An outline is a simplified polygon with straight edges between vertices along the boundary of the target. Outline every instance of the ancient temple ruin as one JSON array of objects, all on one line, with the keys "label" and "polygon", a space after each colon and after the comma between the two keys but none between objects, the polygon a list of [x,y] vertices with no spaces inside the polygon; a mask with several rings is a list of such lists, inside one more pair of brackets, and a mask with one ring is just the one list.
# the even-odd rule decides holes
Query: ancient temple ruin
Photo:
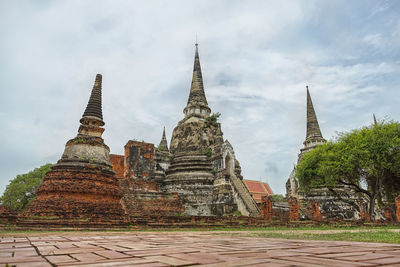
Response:
[{"label": "ancient temple ruin", "polygon": [[125,147],[124,156],[112,155],[113,169],[123,169],[124,171],[120,180],[121,189],[123,193],[123,204],[130,215],[139,216],[138,206],[142,207],[140,212],[154,212],[151,207],[152,203],[158,203],[158,213],[165,214],[171,214],[182,213],[186,215],[198,215],[203,216],[231,214],[238,211],[244,216],[259,216],[259,209],[242,180],[240,164],[236,158],[231,144],[223,138],[221,126],[217,121],[218,116],[211,113],[205,94],[198,50],[198,46],[196,43],[192,81],[187,104],[183,111],[184,117],[174,129],[169,149],[164,129],[161,141],[157,148],[146,142],[129,141]]},{"label": "ancient temple ruin", "polygon": [[[296,165],[290,175],[286,183],[286,196],[288,199],[293,197],[299,200],[300,212],[303,218],[307,217],[311,219],[312,216],[311,207],[320,209],[321,214],[326,218],[349,219],[359,219],[359,213],[349,202],[357,203],[357,198],[354,192],[350,188],[342,186],[338,186],[334,188],[335,192],[343,199],[341,200],[327,188],[322,187],[312,189],[308,192],[304,192],[299,186],[298,180],[296,176]],[[326,142],[322,135],[312,101],[308,87],[306,87],[307,99],[306,124],[306,138],[298,155],[297,164],[299,164],[304,157],[304,155],[318,146]]]},{"label": "ancient temple ruin", "polygon": [[70,224],[76,224],[90,222],[95,222],[99,225],[103,224],[108,225],[123,224],[125,219],[125,213],[120,203],[121,195],[109,157],[109,148],[103,141],[102,136],[104,123],[102,113],[102,101],[101,97],[102,83],[102,76],[97,74],[93,89],[85,111],[80,121],[80,125],[77,136],[66,143],[64,152],[61,158],[46,175],[42,183],[36,191],[37,197],[27,208],[22,215],[20,224],[36,219],[36,223],[41,223],[37,220],[46,221],[53,221],[53,223],[65,223],[68,219]]},{"label": "ancient temple ruin", "polygon": [[171,140],[170,149],[172,159],[166,172],[166,176],[163,182],[166,191],[179,194],[185,207],[185,213],[189,215],[222,215],[238,211],[247,216],[259,216],[259,210],[255,202],[249,193],[242,180],[239,163],[236,159],[232,146],[228,141],[224,140],[221,128],[221,124],[216,121],[218,115],[212,114],[205,95],[197,43],[196,46],[192,81],[188,101],[183,113],[184,117],[174,129]]}]

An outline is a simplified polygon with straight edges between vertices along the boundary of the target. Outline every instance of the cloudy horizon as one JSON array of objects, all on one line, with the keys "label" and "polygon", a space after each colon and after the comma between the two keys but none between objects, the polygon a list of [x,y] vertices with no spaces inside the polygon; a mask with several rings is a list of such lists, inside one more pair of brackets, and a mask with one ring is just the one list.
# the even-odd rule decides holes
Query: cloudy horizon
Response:
[{"label": "cloudy horizon", "polygon": [[88,0],[54,1],[0,1],[0,33],[2,37],[0,44],[0,118],[2,126],[0,152],[0,194],[14,177],[47,163],[55,163],[61,157],[66,142],[76,136],[80,119],[86,106],[97,73],[103,74],[103,114],[106,125],[103,137],[113,154],[123,154],[123,146],[132,138],[159,145],[164,125],[169,143],[173,129],[183,117],[191,82],[194,54],[194,44],[197,37],[206,96],[212,112],[219,112],[224,138],[229,140],[241,165],[244,179],[267,181],[274,193],[285,194],[285,183],[295,163],[306,133],[306,85],[308,85],[323,136],[329,140],[338,133],[371,124],[373,112],[378,119],[388,118],[398,121],[400,117],[398,105],[400,98],[400,1],[318,1],[314,0],[294,1],[123,1]]}]

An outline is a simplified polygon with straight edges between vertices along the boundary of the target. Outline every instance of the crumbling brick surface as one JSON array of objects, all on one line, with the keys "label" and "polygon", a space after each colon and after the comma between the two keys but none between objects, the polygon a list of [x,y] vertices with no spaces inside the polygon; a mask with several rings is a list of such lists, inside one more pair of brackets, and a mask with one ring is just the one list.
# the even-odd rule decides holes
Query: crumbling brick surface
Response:
[{"label": "crumbling brick surface", "polygon": [[400,222],[400,195],[395,199],[396,213],[396,221],[399,222]]},{"label": "crumbling brick surface", "polygon": [[131,178],[126,178],[119,180],[119,188],[123,195],[122,202],[124,208],[128,216],[132,218],[139,218],[147,216],[164,216],[180,214],[184,212],[183,206],[177,194],[170,194],[159,192],[158,184],[154,181],[142,180],[138,180]]},{"label": "crumbling brick surface", "polygon": [[0,205],[0,224],[11,224],[15,223],[18,213],[17,211],[10,210],[9,208],[3,205]]},{"label": "crumbling brick surface", "polygon": [[311,216],[313,221],[322,221],[322,215],[320,210],[319,203],[317,202],[312,202],[310,205]]},{"label": "crumbling brick surface", "polygon": [[76,219],[89,218],[97,218],[96,221],[109,220],[124,220],[124,212],[120,203],[121,194],[117,185],[117,181],[112,172],[107,169],[104,170],[99,167],[92,167],[91,166],[70,168],[56,165],[51,171],[47,173],[42,184],[37,191],[37,197],[27,208],[22,215],[22,217],[29,218],[35,218],[39,217],[46,218],[59,218],[63,219],[72,218]]},{"label": "crumbling brick surface", "polygon": [[395,216],[395,212],[392,207],[388,205],[388,206],[385,207],[384,212],[384,219],[387,221],[392,222],[396,220]]},{"label": "crumbling brick surface", "polygon": [[299,212],[299,206],[297,198],[293,197],[289,197],[288,199],[289,209],[289,220],[292,221],[298,221],[300,219]]},{"label": "crumbling brick surface", "polygon": [[124,155],[122,155],[110,154],[110,163],[112,164],[112,168],[115,173],[115,177],[118,178],[123,178],[124,176]]},{"label": "crumbling brick surface", "polygon": [[261,216],[262,217],[269,221],[271,221],[273,216],[272,199],[272,197],[270,196],[262,196],[262,200],[260,208]]},{"label": "crumbling brick surface", "polygon": [[371,221],[371,217],[368,210],[368,204],[364,202],[360,202],[359,204],[360,210],[360,220],[362,221],[369,222]]},{"label": "crumbling brick surface", "polygon": [[140,199],[142,208],[142,214],[145,215],[155,215],[155,214],[159,216],[172,215],[180,214],[184,212],[184,208],[177,195],[172,195],[174,196],[170,197],[167,194],[166,196],[148,200],[144,199]]},{"label": "crumbling brick surface", "polygon": [[143,142],[134,141],[130,140],[125,146],[125,164],[124,171],[125,177],[130,178],[137,178],[148,179],[153,176],[154,171],[155,167],[154,158],[154,144],[147,143]]}]

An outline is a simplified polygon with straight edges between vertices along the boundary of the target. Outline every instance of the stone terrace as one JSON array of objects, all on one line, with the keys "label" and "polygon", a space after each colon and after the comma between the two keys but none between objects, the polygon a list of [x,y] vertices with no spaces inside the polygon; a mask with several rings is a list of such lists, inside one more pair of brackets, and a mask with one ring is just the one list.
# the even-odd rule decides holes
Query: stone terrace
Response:
[{"label": "stone terrace", "polygon": [[3,235],[0,239],[0,265],[19,266],[160,266],[185,266],[196,265],[219,266],[319,266],[323,265],[329,266],[400,266],[400,245],[389,244],[329,241],[307,241],[246,237],[238,233],[204,232],[160,232],[146,233],[100,232],[82,233],[76,233],[25,234]]}]

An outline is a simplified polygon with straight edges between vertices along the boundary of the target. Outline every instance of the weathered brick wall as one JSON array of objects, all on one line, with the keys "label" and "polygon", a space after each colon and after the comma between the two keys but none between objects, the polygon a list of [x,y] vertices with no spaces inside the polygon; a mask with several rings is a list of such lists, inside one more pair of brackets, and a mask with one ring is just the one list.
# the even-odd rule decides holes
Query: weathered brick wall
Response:
[{"label": "weathered brick wall", "polygon": [[384,210],[384,219],[387,221],[391,222],[395,221],[396,217],[395,219],[395,212],[391,206],[386,206]]},{"label": "weathered brick wall", "polygon": [[124,155],[122,155],[110,154],[110,163],[112,164],[112,168],[115,173],[115,177],[118,178],[123,178],[124,176]]},{"label": "weathered brick wall", "polygon": [[298,221],[300,219],[299,212],[299,207],[297,198],[293,197],[289,197],[288,199],[289,209],[289,220],[292,221]]},{"label": "weathered brick wall", "polygon": [[6,206],[0,205],[0,224],[11,224],[15,223],[18,213],[17,211],[13,211],[7,208]]},{"label": "weathered brick wall", "polygon": [[170,194],[159,192],[158,184],[154,181],[142,180],[130,178],[119,179],[119,185],[120,189],[123,194],[122,203],[127,214],[132,218],[142,218],[148,216],[161,216],[176,215],[184,212],[184,209],[178,197],[178,194]]},{"label": "weathered brick wall", "polygon": [[148,200],[144,199],[140,199],[142,208],[143,215],[154,215],[158,216],[173,215],[180,214],[184,212],[184,208],[182,204],[179,199],[177,194],[173,194],[175,195],[165,195],[162,197],[158,197],[154,199],[150,199]]},{"label": "weathered brick wall", "polygon": [[400,195],[395,199],[396,213],[396,221],[399,222],[400,222]]},{"label": "weathered brick wall", "polygon": [[261,216],[267,220],[271,221],[272,219],[273,214],[272,201],[272,197],[270,196],[262,196],[262,200],[261,204],[260,209]]},{"label": "weathered brick wall", "polygon": [[36,217],[51,218],[55,217],[64,218],[98,218],[106,220],[115,219],[123,220],[124,212],[120,203],[121,195],[117,184],[117,180],[111,171],[104,170],[99,167],[84,166],[66,167],[56,165],[51,171],[46,174],[42,184],[37,190],[37,197],[27,208],[22,215],[24,217]]},{"label": "weathered brick wall", "polygon": [[132,178],[138,178],[147,179],[153,176],[154,171],[155,167],[154,158],[154,144],[147,143],[143,142],[134,141],[130,140],[125,146],[125,167],[124,169],[125,177]]},{"label": "weathered brick wall", "polygon": [[311,216],[313,221],[322,221],[322,215],[320,211],[319,203],[317,202],[313,202],[310,204]]}]

